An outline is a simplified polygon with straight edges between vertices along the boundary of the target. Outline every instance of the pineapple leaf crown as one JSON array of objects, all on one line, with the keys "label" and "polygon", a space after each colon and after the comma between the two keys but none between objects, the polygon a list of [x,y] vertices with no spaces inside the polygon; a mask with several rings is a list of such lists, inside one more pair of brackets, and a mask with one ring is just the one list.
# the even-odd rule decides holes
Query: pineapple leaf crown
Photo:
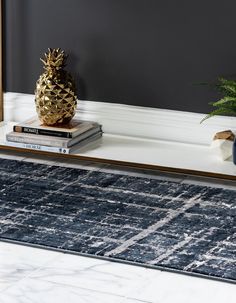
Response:
[{"label": "pineapple leaf crown", "polygon": [[44,58],[40,58],[40,59],[43,63],[46,70],[58,70],[64,68],[66,64],[66,62],[68,55],[66,55],[64,51],[59,48],[54,49],[50,48],[48,48],[48,52],[44,54]]}]

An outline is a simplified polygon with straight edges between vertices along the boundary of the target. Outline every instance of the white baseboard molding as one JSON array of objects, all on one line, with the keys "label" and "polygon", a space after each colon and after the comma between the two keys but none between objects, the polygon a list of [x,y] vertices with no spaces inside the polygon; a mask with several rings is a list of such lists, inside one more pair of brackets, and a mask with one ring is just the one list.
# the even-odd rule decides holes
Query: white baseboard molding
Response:
[{"label": "white baseboard molding", "polygon": [[[210,119],[201,124],[200,121],[206,115],[195,113],[187,112],[134,106],[102,102],[86,101],[79,101],[76,116],[84,119],[97,121],[103,125],[103,130],[105,133],[159,140],[171,141],[201,145],[209,145],[215,132],[229,129],[236,130],[236,118],[232,117],[218,116]],[[36,114],[34,100],[34,95],[8,92],[4,94],[4,121],[22,121]]]}]

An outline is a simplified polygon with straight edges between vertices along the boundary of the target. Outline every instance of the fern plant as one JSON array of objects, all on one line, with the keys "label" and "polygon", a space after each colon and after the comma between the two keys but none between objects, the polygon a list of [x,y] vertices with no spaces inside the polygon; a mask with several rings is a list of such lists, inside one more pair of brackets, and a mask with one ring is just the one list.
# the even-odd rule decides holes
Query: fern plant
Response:
[{"label": "fern plant", "polygon": [[215,84],[216,89],[223,94],[223,97],[219,100],[218,101],[209,103],[210,104],[214,107],[216,108],[205,117],[201,120],[201,123],[207,119],[213,116],[218,115],[229,115],[236,116],[236,81],[232,80],[228,80],[224,78],[219,78],[217,84]]}]

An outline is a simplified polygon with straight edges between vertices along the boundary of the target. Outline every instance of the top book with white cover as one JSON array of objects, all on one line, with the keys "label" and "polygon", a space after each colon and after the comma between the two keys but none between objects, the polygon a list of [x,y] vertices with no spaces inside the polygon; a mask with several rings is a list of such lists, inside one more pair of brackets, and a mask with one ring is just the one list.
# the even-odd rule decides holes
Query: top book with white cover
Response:
[{"label": "top book with white cover", "polygon": [[76,137],[93,128],[99,126],[98,122],[80,120],[78,119],[73,119],[66,125],[48,126],[43,124],[39,121],[38,117],[33,117],[33,118],[17,124],[13,126],[13,131],[15,132],[32,134],[52,136],[66,138],[72,138]]}]

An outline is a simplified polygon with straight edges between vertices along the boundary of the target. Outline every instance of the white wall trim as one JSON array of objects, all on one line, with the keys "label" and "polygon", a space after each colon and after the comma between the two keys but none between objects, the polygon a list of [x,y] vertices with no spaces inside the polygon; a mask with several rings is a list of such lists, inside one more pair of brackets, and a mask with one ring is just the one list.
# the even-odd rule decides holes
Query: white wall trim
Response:
[{"label": "white wall trim", "polygon": [[[206,145],[210,144],[213,136],[218,131],[229,129],[236,130],[236,118],[232,117],[218,116],[210,119],[201,124],[200,121],[206,115],[195,113],[162,109],[141,107],[135,106],[102,102],[86,101],[78,101],[78,110],[76,116],[81,118],[100,122],[103,126],[104,132],[119,135],[145,138],[195,144]],[[4,116],[6,121],[22,121],[36,114],[34,100],[34,95],[8,92],[4,94]]]}]

